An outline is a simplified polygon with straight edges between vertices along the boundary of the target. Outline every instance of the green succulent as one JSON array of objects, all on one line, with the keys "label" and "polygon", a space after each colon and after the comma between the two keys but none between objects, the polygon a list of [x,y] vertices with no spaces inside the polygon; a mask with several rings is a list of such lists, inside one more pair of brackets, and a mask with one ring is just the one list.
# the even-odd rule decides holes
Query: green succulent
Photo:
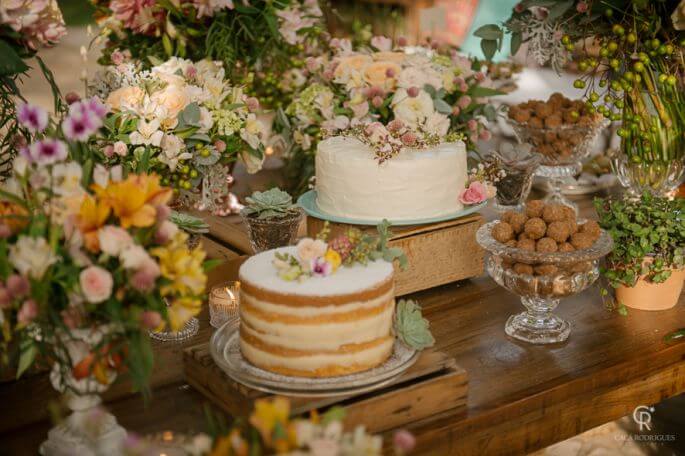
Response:
[{"label": "green succulent", "polygon": [[298,212],[298,207],[292,201],[292,197],[286,192],[275,187],[267,191],[261,192],[254,192],[251,196],[246,198],[247,205],[242,211],[243,215],[248,216],[254,216],[259,219],[276,218],[284,217]]},{"label": "green succulent", "polygon": [[190,234],[201,234],[209,232],[209,227],[202,219],[189,214],[175,211],[172,211],[169,217],[169,220],[176,224],[181,229]]},{"label": "green succulent", "polygon": [[409,347],[418,350],[433,346],[435,342],[435,340],[429,329],[430,323],[422,315],[420,306],[415,300],[400,300],[397,304],[394,325],[395,332],[400,341]]}]

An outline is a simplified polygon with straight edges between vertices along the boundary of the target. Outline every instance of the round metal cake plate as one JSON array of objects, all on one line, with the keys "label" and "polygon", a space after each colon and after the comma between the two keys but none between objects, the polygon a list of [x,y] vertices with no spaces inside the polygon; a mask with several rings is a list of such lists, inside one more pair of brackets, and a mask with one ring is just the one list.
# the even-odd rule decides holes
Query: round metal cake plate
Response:
[{"label": "round metal cake plate", "polygon": [[234,380],[249,387],[266,392],[291,396],[312,397],[340,396],[363,393],[380,388],[390,383],[415,363],[418,357],[419,352],[408,348],[396,340],[392,356],[384,363],[371,370],[343,376],[320,378],[294,377],[273,373],[254,366],[242,357],[239,346],[239,326],[234,322],[228,322],[215,332],[210,340],[210,354],[219,367]]},{"label": "round metal cake plate", "polygon": [[[310,190],[299,197],[297,204],[302,207],[307,214],[320,219],[334,222],[355,225],[366,225],[373,226],[377,225],[383,221],[383,219],[375,220],[363,220],[333,215],[323,212],[318,206],[316,202],[316,190]],[[452,220],[477,212],[486,206],[488,202],[484,202],[477,205],[471,206],[459,211],[442,216],[429,218],[408,220],[387,220],[394,226],[403,226],[428,224]]]},{"label": "round metal cake plate", "polygon": [[[566,184],[562,185],[561,190],[562,194],[573,196],[578,196],[591,194],[610,189],[618,184],[618,179],[616,178],[612,180],[612,181],[600,184],[593,184],[589,185],[585,184]],[[537,190],[549,192],[551,188],[547,179],[535,176],[533,185]]]}]

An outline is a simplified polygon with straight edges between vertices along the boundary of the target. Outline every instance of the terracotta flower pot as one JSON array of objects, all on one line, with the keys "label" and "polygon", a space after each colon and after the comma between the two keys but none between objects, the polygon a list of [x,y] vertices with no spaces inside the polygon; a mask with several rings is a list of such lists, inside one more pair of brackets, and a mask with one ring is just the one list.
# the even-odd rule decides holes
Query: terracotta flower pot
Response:
[{"label": "terracotta flower pot", "polygon": [[665,281],[661,283],[656,283],[650,282],[641,277],[634,287],[619,286],[615,289],[617,301],[628,307],[641,310],[654,311],[670,309],[677,304],[685,281],[685,269],[674,270],[669,278]]}]

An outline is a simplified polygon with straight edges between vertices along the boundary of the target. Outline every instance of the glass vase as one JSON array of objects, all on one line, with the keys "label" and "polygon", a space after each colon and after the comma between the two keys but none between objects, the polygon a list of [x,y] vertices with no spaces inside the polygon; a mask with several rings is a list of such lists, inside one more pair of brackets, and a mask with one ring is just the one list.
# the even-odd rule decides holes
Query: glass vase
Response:
[{"label": "glass vase", "polygon": [[241,215],[247,227],[251,245],[255,253],[259,253],[268,250],[291,245],[295,242],[300,224],[303,218],[303,211],[298,208],[297,211],[282,217],[274,217],[263,219],[251,216]]},{"label": "glass vase", "polygon": [[675,159],[671,161],[642,162],[635,162],[622,153],[616,153],[611,159],[612,168],[622,186],[626,188],[627,195],[632,198],[639,198],[644,192],[648,192],[656,196],[667,197],[672,195],[681,183],[685,174],[685,158]]},{"label": "glass vase", "polygon": [[505,171],[506,176],[498,181],[495,185],[497,189],[496,198],[493,207],[499,212],[503,212],[511,210],[515,211],[519,211],[523,209],[523,204],[527,199],[531,189],[534,173],[539,165],[542,156],[535,154],[533,159],[511,164],[500,163],[501,169]]}]

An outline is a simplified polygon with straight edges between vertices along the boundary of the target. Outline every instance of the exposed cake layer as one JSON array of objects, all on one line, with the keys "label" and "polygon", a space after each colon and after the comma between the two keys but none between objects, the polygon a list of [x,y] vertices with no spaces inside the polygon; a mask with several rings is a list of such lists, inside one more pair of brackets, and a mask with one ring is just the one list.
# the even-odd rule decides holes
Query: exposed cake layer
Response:
[{"label": "exposed cake layer", "polygon": [[[288,375],[315,377],[341,375],[369,369],[385,361],[392,351],[393,339],[391,332],[395,303],[391,264],[383,261],[370,262],[367,266],[342,267],[332,275],[322,278],[312,277],[300,282],[288,282],[278,278],[271,262],[275,252],[269,251],[257,255],[246,261],[241,268],[240,340],[242,355],[253,364],[268,370]],[[295,254],[295,247],[280,249]]]},{"label": "exposed cake layer", "polygon": [[463,209],[463,205],[458,201],[458,194],[464,189],[467,179],[467,164],[464,142],[446,143],[427,149],[404,149],[396,156],[381,164],[377,162],[372,149],[354,137],[333,137],[319,143],[316,159],[316,186],[318,207],[328,214],[362,220],[379,220],[385,218],[392,221],[409,220],[443,216]]}]

